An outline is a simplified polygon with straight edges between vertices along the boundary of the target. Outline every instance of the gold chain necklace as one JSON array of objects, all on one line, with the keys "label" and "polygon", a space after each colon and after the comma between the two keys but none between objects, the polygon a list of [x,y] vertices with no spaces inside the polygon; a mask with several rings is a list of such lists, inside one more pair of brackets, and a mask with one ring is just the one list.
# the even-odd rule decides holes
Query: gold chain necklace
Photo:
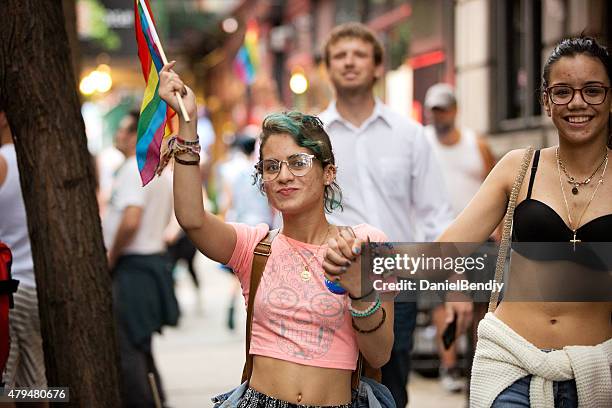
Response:
[{"label": "gold chain necklace", "polygon": [[[581,240],[577,239],[577,230],[579,227],[583,217],[594,198],[599,188],[604,181],[604,178],[608,163],[608,153],[606,148],[606,155],[603,164],[603,171],[593,192],[590,199],[585,206],[576,225],[574,226],[565,192],[563,185],[561,173],[561,163],[559,157],[559,147],[557,147],[556,152],[557,164],[559,176],[559,180],[563,198],[566,209],[568,216],[569,226],[573,233],[573,239],[569,240],[573,245],[574,251],[577,242],[581,242]],[[593,174],[591,177],[595,176]]]},{"label": "gold chain necklace", "polygon": [[[310,262],[300,253],[299,249],[295,248],[290,242],[288,237],[285,237],[285,240],[289,246],[302,260],[303,266],[304,268],[300,274],[300,277],[303,282],[307,282],[311,280],[312,274],[309,268]],[[324,245],[329,235],[331,227],[332,226],[328,225],[327,231],[324,239],[319,246]],[[312,255],[311,260],[318,258],[318,249],[316,255],[309,251],[305,250]]]},{"label": "gold chain necklace", "polygon": [[558,151],[558,146],[556,152],[558,164],[565,175],[567,179],[568,183],[572,184],[573,186],[572,190],[572,194],[576,195],[579,193],[578,186],[585,185],[589,184],[592,179],[595,175],[601,168],[608,159],[608,150],[607,148],[604,156],[601,162],[597,167],[592,174],[583,181],[577,181],[574,177],[570,175],[564,163],[560,158]]}]

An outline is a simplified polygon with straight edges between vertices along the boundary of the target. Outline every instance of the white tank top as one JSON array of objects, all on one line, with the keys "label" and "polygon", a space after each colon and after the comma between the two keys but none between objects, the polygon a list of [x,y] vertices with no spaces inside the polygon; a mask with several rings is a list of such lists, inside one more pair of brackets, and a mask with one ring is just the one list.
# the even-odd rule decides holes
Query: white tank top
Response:
[{"label": "white tank top", "polygon": [[432,126],[427,126],[425,132],[430,143],[438,159],[450,196],[451,203],[456,216],[465,208],[482,184],[484,172],[484,161],[478,145],[476,133],[469,129],[460,129],[460,137],[459,142],[453,145],[445,145],[440,143]]},{"label": "white tank top", "polygon": [[0,241],[4,242],[11,250],[13,258],[11,273],[14,278],[20,281],[20,286],[35,287],[35,282],[30,242],[28,233],[26,213],[20,183],[15,149],[13,144],[6,144],[0,148],[0,155],[7,161],[7,172],[6,177],[0,188]]}]

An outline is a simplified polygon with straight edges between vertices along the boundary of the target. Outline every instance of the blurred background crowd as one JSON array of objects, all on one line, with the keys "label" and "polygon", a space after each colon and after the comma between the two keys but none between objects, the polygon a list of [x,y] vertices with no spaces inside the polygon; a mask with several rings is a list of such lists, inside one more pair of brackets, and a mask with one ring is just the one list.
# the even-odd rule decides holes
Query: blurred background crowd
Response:
[{"label": "blurred background crowd", "polygon": [[[498,157],[516,147],[549,145],[557,133],[545,119],[537,96],[543,59],[562,37],[584,33],[601,39],[604,44],[612,44],[612,2],[601,0],[150,0],[165,52],[198,97],[198,132],[202,148],[201,171],[206,207],[228,221],[275,224],[274,215],[250,178],[258,153],[256,140],[262,119],[269,113],[292,108],[315,115],[325,109],[333,96],[320,47],[334,26],[349,21],[360,21],[376,32],[385,47],[384,72],[374,91],[389,107],[425,125],[457,127],[486,138],[482,171],[486,174]],[[168,404],[176,407],[207,404],[207,397],[237,382],[242,361],[243,309],[239,286],[225,270],[198,255],[173,221],[165,237],[174,262],[175,291],[182,314],[178,328],[155,340],[155,351],[165,383]],[[134,37],[134,14],[132,2],[121,0],[64,0],[65,13],[76,13],[76,27],[67,26],[80,93],[89,149],[96,162],[99,184],[98,199],[103,219],[111,196],[114,176],[124,161],[124,153],[114,145],[125,117],[140,106],[144,85]],[[421,305],[414,345],[412,368],[422,376],[411,380],[411,406],[465,406],[465,370],[469,366],[470,342],[462,337],[452,355],[439,355],[435,315],[428,305]],[[456,375],[440,369],[440,360],[457,369]],[[447,86],[428,92],[437,83]]]}]

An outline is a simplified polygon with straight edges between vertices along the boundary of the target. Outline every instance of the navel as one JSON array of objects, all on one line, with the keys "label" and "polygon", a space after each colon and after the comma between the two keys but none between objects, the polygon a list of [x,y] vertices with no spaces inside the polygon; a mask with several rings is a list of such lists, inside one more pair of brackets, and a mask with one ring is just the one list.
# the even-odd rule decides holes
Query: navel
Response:
[{"label": "navel", "polygon": [[301,402],[302,398],[302,394],[300,392],[297,396],[297,401],[298,403]]}]

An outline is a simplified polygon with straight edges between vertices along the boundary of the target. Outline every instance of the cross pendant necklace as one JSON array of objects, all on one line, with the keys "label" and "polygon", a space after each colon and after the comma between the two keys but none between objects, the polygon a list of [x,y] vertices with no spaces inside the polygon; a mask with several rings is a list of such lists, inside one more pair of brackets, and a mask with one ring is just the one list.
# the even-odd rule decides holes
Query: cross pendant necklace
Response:
[{"label": "cross pendant necklace", "polygon": [[[602,163],[603,165],[603,171],[593,192],[589,200],[586,204],[575,226],[574,226],[568,202],[566,197],[561,176],[562,164],[559,155],[559,148],[557,146],[555,156],[556,154],[557,165],[559,176],[559,181],[564,202],[568,216],[569,226],[573,234],[573,238],[568,241],[573,244],[573,250],[576,251],[576,243],[583,242],[577,238],[577,231],[581,223],[583,217],[594,198],[599,188],[603,184],[608,162],[608,151],[606,147],[606,154]],[[596,171],[588,180],[585,184],[591,181],[590,180],[597,172],[601,166],[601,164],[596,170]],[[575,185],[574,188],[578,189]]]},{"label": "cross pendant necklace", "polygon": [[573,243],[573,248],[574,252],[576,248],[576,243],[578,243],[582,242],[582,241],[576,238],[577,232],[576,230],[573,230],[573,239],[569,240],[569,242]]}]

